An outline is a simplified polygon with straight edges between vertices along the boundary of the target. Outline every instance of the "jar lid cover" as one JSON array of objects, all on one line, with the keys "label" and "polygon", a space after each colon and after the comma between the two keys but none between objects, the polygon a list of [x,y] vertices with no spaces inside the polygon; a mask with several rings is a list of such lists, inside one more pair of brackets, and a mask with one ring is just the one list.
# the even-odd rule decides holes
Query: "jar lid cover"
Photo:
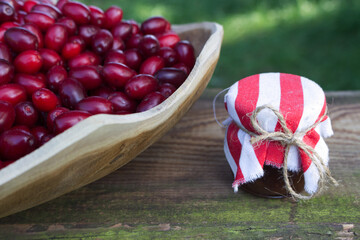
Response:
[{"label": "jar lid cover", "polygon": [[[233,186],[236,190],[240,184],[253,181],[263,176],[263,165],[271,165],[279,168],[283,167],[285,146],[281,143],[276,141],[262,141],[252,145],[250,133],[257,133],[251,121],[252,114],[260,106],[269,105],[277,111],[282,114],[288,129],[293,133],[301,133],[313,125],[315,127],[301,135],[302,142],[314,149],[327,167],[329,158],[329,150],[323,138],[333,135],[330,118],[326,115],[326,99],[322,88],[314,82],[306,78],[296,75],[281,73],[264,73],[247,77],[237,82],[230,87],[224,98],[225,106],[230,118],[226,133],[224,148],[225,154],[235,176]],[[310,195],[317,191],[319,178],[319,170],[312,162],[311,158],[295,145],[290,145],[287,160],[287,169],[293,171],[304,171],[305,189]],[[264,109],[257,114],[256,120],[261,128],[270,133],[275,132],[284,132],[279,119],[271,109]]]}]

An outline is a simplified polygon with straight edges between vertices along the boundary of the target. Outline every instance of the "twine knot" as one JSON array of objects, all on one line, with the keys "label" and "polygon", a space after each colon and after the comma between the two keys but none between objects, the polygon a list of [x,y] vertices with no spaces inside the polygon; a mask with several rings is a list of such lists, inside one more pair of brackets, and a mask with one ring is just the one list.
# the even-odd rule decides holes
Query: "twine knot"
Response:
[{"label": "twine knot", "polygon": [[276,132],[272,132],[272,133],[265,131],[267,132],[261,135],[253,136],[252,136],[250,142],[251,140],[251,144],[255,144],[262,141],[267,140],[277,141],[281,143],[283,146],[292,145],[298,146],[299,145],[303,142],[301,139],[302,134],[290,133]]},{"label": "twine knot", "polygon": [[[266,140],[270,140],[279,142],[285,146],[290,145],[294,145],[298,146],[303,144],[302,138],[306,133],[317,126],[320,121],[316,123],[317,124],[310,127],[312,128],[301,132],[296,132],[294,133],[287,127],[285,118],[283,116],[280,112],[270,105],[263,105],[256,108],[251,116],[251,123],[254,129],[258,134],[252,133],[254,132],[249,132],[252,137],[250,142],[253,144]],[[276,116],[283,130],[283,131],[268,132],[258,123],[257,119],[257,115],[264,109],[270,109]]]},{"label": "twine knot", "polygon": [[[317,169],[319,173],[319,185],[320,185],[318,189],[322,189],[326,179],[330,179],[334,185],[338,185],[337,181],[332,177],[329,169],[324,162],[324,161],[316,151],[310,146],[303,142],[303,138],[307,133],[315,128],[326,117],[327,111],[325,111],[321,118],[316,122],[305,130],[293,133],[286,125],[286,121],[283,115],[276,109],[270,105],[264,105],[256,108],[252,114],[250,120],[255,132],[256,133],[249,131],[241,126],[237,126],[252,137],[250,141],[252,145],[264,141],[275,141],[281,143],[285,147],[285,151],[283,165],[283,171],[285,186],[287,190],[293,198],[298,199],[308,199],[312,197],[312,195],[304,195],[296,193],[292,187],[289,180],[287,167],[288,155],[290,146],[296,146],[300,150],[305,152]],[[277,116],[278,120],[282,128],[282,131],[269,132],[262,128],[259,124],[257,120],[257,116],[263,109],[269,109]]]}]

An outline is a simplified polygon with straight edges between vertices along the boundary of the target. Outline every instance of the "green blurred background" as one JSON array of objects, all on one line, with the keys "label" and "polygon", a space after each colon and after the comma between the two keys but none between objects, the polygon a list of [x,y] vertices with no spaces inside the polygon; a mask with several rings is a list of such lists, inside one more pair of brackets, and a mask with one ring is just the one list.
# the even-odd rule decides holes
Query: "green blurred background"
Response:
[{"label": "green blurred background", "polygon": [[264,72],[284,72],[304,76],[317,82],[326,90],[351,90],[360,89],[360,0],[354,0],[215,0],[122,0],[82,0],[85,4],[98,6],[104,9],[112,5],[120,6],[124,12],[124,19],[134,19],[141,22],[151,16],[160,15],[165,17],[173,24],[180,24],[193,22],[212,21],[220,23],[224,28],[224,38],[220,58],[215,73],[208,87],[226,88],[241,78],[254,74]]}]

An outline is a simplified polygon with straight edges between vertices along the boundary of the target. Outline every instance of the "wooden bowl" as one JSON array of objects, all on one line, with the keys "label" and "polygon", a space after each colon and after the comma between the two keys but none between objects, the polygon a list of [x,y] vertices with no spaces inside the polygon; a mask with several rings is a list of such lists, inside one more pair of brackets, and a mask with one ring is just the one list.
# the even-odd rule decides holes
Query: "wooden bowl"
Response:
[{"label": "wooden bowl", "polygon": [[90,183],[108,174],[121,167],[133,159],[163,135],[184,115],[198,98],[206,87],[212,75],[218,60],[223,36],[223,29],[219,24],[208,22],[198,23],[175,26],[173,28],[182,38],[191,41],[195,48],[197,59],[194,67],[187,79],[174,94],[161,104],[152,109],[145,112],[126,115],[107,115],[103,114],[90,117],[54,138],[38,149],[0,171],[0,218],[32,207],[45,202]]}]

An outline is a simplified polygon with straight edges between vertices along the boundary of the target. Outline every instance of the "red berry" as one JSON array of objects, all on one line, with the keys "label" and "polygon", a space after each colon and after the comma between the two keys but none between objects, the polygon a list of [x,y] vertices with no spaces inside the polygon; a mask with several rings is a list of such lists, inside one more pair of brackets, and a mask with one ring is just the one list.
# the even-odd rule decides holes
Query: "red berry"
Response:
[{"label": "red berry", "polygon": [[123,40],[119,37],[114,37],[112,48],[114,50],[125,50],[125,44]]},{"label": "red berry", "polygon": [[0,27],[0,42],[4,42],[5,40],[5,36],[4,36],[7,29],[6,29],[2,27]]},{"label": "red berry", "polygon": [[20,4],[22,3],[15,0],[0,0],[0,2],[6,3],[13,7],[15,11],[19,11],[21,6]]},{"label": "red berry", "polygon": [[27,94],[25,88],[19,84],[13,83],[8,84],[0,85],[0,100],[8,102],[14,106],[18,103],[24,101],[26,101],[27,97]]},{"label": "red berry", "polygon": [[141,25],[141,31],[145,34],[154,34],[152,35],[164,33],[166,31],[170,30],[171,26],[169,22],[164,18],[163,17],[155,16],[156,17],[152,17],[144,21]]},{"label": "red berry", "polygon": [[39,1],[33,0],[29,0],[25,1],[23,6],[22,8],[25,12],[29,13],[35,5],[39,4]]},{"label": "red berry", "polygon": [[105,15],[102,9],[99,8],[95,6],[89,6],[90,14],[90,23],[93,25],[97,26],[101,28],[104,26],[105,22]]},{"label": "red berry", "polygon": [[45,87],[45,83],[35,76],[33,75],[19,73],[15,75],[14,79],[14,83],[20,84],[22,86],[26,89],[26,92],[30,98],[34,92],[39,89]]},{"label": "red berry", "polygon": [[98,71],[96,67],[94,66],[79,66],[81,67],[72,68],[69,73],[69,77],[78,80],[83,85],[86,90],[90,90],[98,88],[101,84],[102,80]]},{"label": "red berry", "polygon": [[140,29],[139,25],[135,20],[131,19],[132,20],[126,20],[122,21],[128,23],[132,25],[132,35],[138,34],[140,33]]},{"label": "red berry", "polygon": [[132,24],[131,24],[127,22],[123,21],[124,22],[120,22],[113,27],[112,30],[111,30],[114,37],[119,37],[124,40],[127,40],[132,34]]},{"label": "red berry", "polygon": [[67,72],[63,66],[54,66],[47,72],[46,79],[46,84],[51,91],[57,92],[62,81],[68,77],[68,73]]},{"label": "red berry", "polygon": [[173,67],[179,69],[183,71],[184,71],[187,76],[189,75],[191,70],[188,66],[183,63],[178,63],[172,66]]},{"label": "red berry", "polygon": [[158,105],[164,101],[165,99],[165,98],[161,93],[157,92],[152,92],[145,96],[142,101],[141,101],[137,107],[137,112],[143,112],[148,110]]},{"label": "red berry", "polygon": [[21,26],[26,29],[35,35],[38,41],[38,48],[43,48],[44,45],[43,40],[43,35],[39,27],[34,24],[30,23],[28,23]]},{"label": "red berry", "polygon": [[5,160],[16,160],[22,157],[31,152],[35,149],[36,141],[34,137],[30,134],[25,132],[18,129],[9,129],[1,134],[0,137],[0,157]]},{"label": "red berry", "polygon": [[35,77],[41,81],[41,82],[46,83],[46,75],[44,73],[40,72],[37,73],[33,75],[35,76]]},{"label": "red berry", "polygon": [[62,105],[68,108],[73,109],[75,108],[77,103],[86,97],[86,93],[85,89],[82,84],[78,81],[74,79],[70,78],[66,78],[68,79],[63,80],[60,85],[59,88],[59,94],[61,101]]},{"label": "red berry", "polygon": [[113,90],[108,87],[104,86],[100,86],[100,87],[91,91],[90,92],[92,96],[97,96],[108,99],[108,98],[113,92]]},{"label": "red berry", "polygon": [[111,32],[105,29],[102,29],[92,36],[92,40],[91,44],[93,52],[94,52],[99,55],[102,55],[112,48],[113,42],[113,37],[111,33]]},{"label": "red berry", "polygon": [[61,133],[80,122],[85,119],[91,116],[92,115],[88,112],[79,110],[75,110],[71,111],[65,112],[56,118],[54,122],[54,130],[55,134],[57,134]]},{"label": "red berry", "polygon": [[67,40],[68,35],[66,27],[62,25],[58,24],[55,24],[48,28],[48,29],[45,35],[44,41],[45,45],[46,48],[51,49],[58,52],[61,52],[62,48],[65,44]]},{"label": "red berry", "polygon": [[39,49],[39,52],[43,61],[42,69],[45,73],[47,71],[52,67],[58,65],[63,65],[63,61],[59,55],[56,51],[50,49],[42,48],[43,49]]},{"label": "red berry", "polygon": [[0,59],[0,85],[8,83],[13,80],[14,74],[14,67],[7,61],[3,59]]},{"label": "red berry", "polygon": [[8,46],[4,43],[0,42],[0,59],[6,60],[7,62],[11,63],[12,59],[12,55],[10,50]]},{"label": "red berry", "polygon": [[12,21],[14,19],[15,13],[15,9],[10,5],[6,3],[2,2],[0,2],[0,22]]},{"label": "red berry", "polygon": [[92,42],[92,38],[100,29],[99,27],[92,25],[83,25],[79,27],[79,33],[78,35],[84,40],[86,45],[89,46],[91,46]]},{"label": "red berry", "polygon": [[143,36],[140,34],[134,34],[136,35],[132,35],[126,42],[126,44],[125,44],[127,49],[138,48],[142,40]]},{"label": "red berry", "polygon": [[70,42],[66,43],[62,49],[61,54],[63,58],[67,60],[75,57],[81,53],[81,48],[80,44],[76,43],[75,43]]},{"label": "red berry", "polygon": [[41,3],[36,5],[30,10],[32,11],[36,11],[45,12],[51,15],[54,19],[58,19],[62,14],[60,10],[55,6],[51,4],[43,3]]},{"label": "red berry", "polygon": [[16,117],[15,124],[18,125],[23,125],[28,127],[32,127],[33,126],[37,123],[39,116],[38,112],[33,105],[34,104],[28,101],[24,101],[26,102],[21,102],[16,105],[15,107]]},{"label": "red berry", "polygon": [[66,17],[64,17],[60,19],[57,21],[57,25],[58,24],[65,26],[67,30],[68,34],[68,36],[73,36],[77,31],[77,27],[75,21],[70,18]]},{"label": "red berry", "polygon": [[124,52],[126,60],[126,65],[135,70],[138,70],[142,62],[143,57],[142,56],[139,50],[135,48],[127,50]]},{"label": "red berry", "polygon": [[81,53],[85,48],[86,47],[85,42],[80,36],[72,36],[68,41],[63,47],[62,52],[62,57],[67,60],[75,57]]},{"label": "red berry", "polygon": [[142,52],[145,56],[152,56],[158,53],[160,46],[158,41],[155,36],[151,35],[145,35],[142,39],[139,45],[139,47]]},{"label": "red berry", "polygon": [[161,84],[158,90],[165,98],[167,98],[173,94],[176,90],[176,87],[173,85],[169,83],[165,83]]},{"label": "red berry", "polygon": [[82,25],[86,24],[90,22],[90,11],[88,7],[84,4],[79,2],[73,1],[68,1],[70,2],[66,2],[62,7],[62,12],[64,15],[65,16],[70,18],[74,20],[76,24],[81,25]]},{"label": "red berry", "polygon": [[179,36],[174,32],[172,31],[171,31],[158,35],[157,36],[160,46],[161,47],[167,47],[174,48],[175,45],[181,40]]},{"label": "red berry", "polygon": [[48,112],[54,109],[55,109],[58,104],[58,99],[56,95],[50,90],[46,88],[41,88],[34,92],[32,96],[32,101],[37,109],[44,112]]},{"label": "red berry", "polygon": [[26,15],[25,18],[25,22],[28,23],[32,23],[36,25],[40,28],[40,30],[44,32],[51,26],[55,23],[55,19],[49,14],[45,12],[41,11],[32,11]]},{"label": "red berry", "polygon": [[38,72],[41,68],[43,63],[43,61],[39,52],[35,50],[28,50],[21,53],[15,58],[14,63],[15,68],[17,72],[21,73],[34,74]]},{"label": "red berry", "polygon": [[84,52],[73,58],[68,61],[68,65],[70,69],[73,68],[84,66],[96,66],[100,64],[100,57],[94,53],[92,52],[86,51],[88,52]]},{"label": "red berry", "polygon": [[37,147],[38,146],[40,146],[42,141],[42,138],[48,134],[49,134],[49,132],[46,127],[40,126],[36,126],[34,127],[30,130],[31,134],[35,137]]},{"label": "red berry", "polygon": [[139,73],[144,74],[146,74],[155,75],[157,71],[158,71],[165,66],[164,60],[161,57],[157,56],[154,56],[150,57],[143,62],[140,67]]},{"label": "red berry", "polygon": [[110,50],[106,55],[104,62],[104,64],[111,63],[111,62],[118,63],[126,64],[126,58],[124,52],[120,50]]},{"label": "red berry", "polygon": [[79,44],[81,48],[81,52],[85,50],[86,48],[86,44],[84,40],[81,36],[72,36],[68,39],[68,43],[75,43]]},{"label": "red berry", "polygon": [[7,29],[14,27],[19,27],[20,25],[19,23],[15,22],[3,22],[1,25],[2,28]]},{"label": "red berry", "polygon": [[62,107],[58,107],[52,110],[53,111],[48,112],[46,119],[46,123],[47,129],[51,132],[55,131],[54,130],[54,122],[57,117],[65,112],[68,112],[69,110],[69,109]]},{"label": "red berry", "polygon": [[158,55],[164,59],[165,65],[167,67],[173,66],[173,65],[177,63],[178,59],[178,55],[177,55],[176,51],[169,47],[161,47],[159,51]]},{"label": "red berry", "polygon": [[89,112],[91,114],[110,114],[113,112],[113,108],[112,103],[108,100],[104,98],[95,96],[93,96],[85,98],[78,102],[76,109],[79,110],[81,110]]},{"label": "red berry", "polygon": [[179,62],[182,62],[190,68],[194,67],[195,61],[194,49],[190,42],[186,41],[180,41],[175,45],[174,49],[177,53],[179,57]]},{"label": "red berry", "polygon": [[163,68],[157,72],[155,76],[159,81],[161,83],[169,83],[175,86],[176,87],[178,87],[186,80],[187,76],[182,70],[175,68],[170,67],[168,68]]},{"label": "red berry", "polygon": [[105,14],[105,28],[110,29],[112,29],[115,25],[121,21],[123,16],[123,12],[122,9],[116,6],[111,6],[106,10],[104,14]]},{"label": "red berry", "polygon": [[128,81],[125,86],[125,93],[129,96],[134,99],[139,99],[139,100],[143,98],[148,94],[157,90],[158,86],[158,82],[156,78],[155,78],[151,75],[144,74],[140,74],[135,76]]},{"label": "red berry", "polygon": [[4,37],[5,42],[13,51],[18,53],[27,50],[34,50],[38,48],[38,41],[36,36],[28,30],[24,28],[20,27],[14,27],[7,30],[6,31]]},{"label": "red berry", "polygon": [[120,63],[109,63],[104,65],[103,71],[102,73],[105,81],[111,86],[118,88],[123,87],[129,79],[136,75],[136,72],[125,65]]},{"label": "red berry", "polygon": [[1,101],[0,99],[0,134],[4,131],[10,129],[12,126],[15,120],[15,116],[16,116],[14,108],[11,104],[5,101]]},{"label": "red berry", "polygon": [[[17,12],[21,11],[23,4],[23,2],[21,1],[12,0],[8,1],[12,3],[11,4]],[[4,0],[0,0],[3,1],[4,1]],[[5,0],[6,1],[8,0]]]},{"label": "red berry", "polygon": [[114,112],[122,112],[124,111],[130,113],[135,112],[137,105],[136,101],[132,99],[124,93],[122,92],[113,92],[108,98],[108,100],[112,103],[114,110]]},{"label": "red berry", "polygon": [[60,10],[62,10],[64,4],[68,2],[70,0],[59,0],[58,2],[57,0],[56,7]]},{"label": "red berry", "polygon": [[44,145],[46,143],[52,139],[54,136],[55,138],[55,135],[50,133],[45,135],[41,138],[40,146]]}]

